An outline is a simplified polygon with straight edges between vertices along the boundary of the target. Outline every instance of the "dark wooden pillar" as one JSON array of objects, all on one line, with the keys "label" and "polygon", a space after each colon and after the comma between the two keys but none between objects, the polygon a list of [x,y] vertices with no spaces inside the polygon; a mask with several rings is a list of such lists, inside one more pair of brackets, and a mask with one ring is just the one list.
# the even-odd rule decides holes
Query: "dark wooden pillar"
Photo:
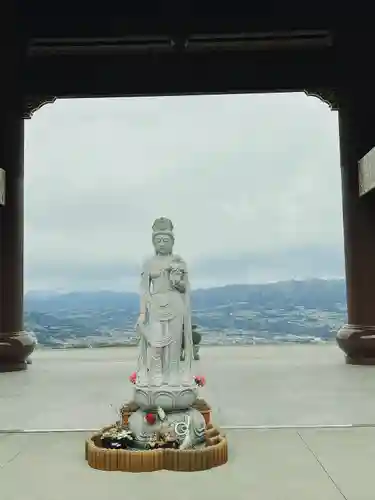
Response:
[{"label": "dark wooden pillar", "polygon": [[360,89],[356,92],[344,92],[340,95],[339,104],[339,122],[342,186],[343,214],[345,254],[348,316],[348,324],[341,329],[337,336],[338,344],[346,354],[347,362],[351,364],[375,364],[375,192],[370,192],[360,197],[358,168],[358,164],[362,157],[375,145],[375,102],[361,102],[361,94]]},{"label": "dark wooden pillar", "polygon": [[0,116],[0,168],[5,169],[5,204],[0,206],[0,371],[12,371],[26,368],[26,360],[34,348],[34,340],[23,331],[23,238],[24,228],[23,223],[24,181],[24,137],[23,98],[21,85],[22,77],[21,71],[22,55],[16,44],[12,47],[2,48],[0,52],[3,85],[1,97]]}]

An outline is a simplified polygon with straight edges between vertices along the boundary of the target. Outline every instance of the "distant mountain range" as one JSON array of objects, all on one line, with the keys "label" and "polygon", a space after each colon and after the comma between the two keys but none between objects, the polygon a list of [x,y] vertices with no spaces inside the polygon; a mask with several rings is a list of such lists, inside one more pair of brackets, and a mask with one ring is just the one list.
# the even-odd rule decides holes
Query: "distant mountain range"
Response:
[{"label": "distant mountain range", "polygon": [[[193,290],[192,295],[193,322],[197,324],[203,335],[203,343],[251,343],[297,341],[302,342],[325,341],[333,338],[337,329],[345,322],[346,312],[345,280],[325,280],[315,279],[303,281],[289,281],[257,285],[231,285],[216,288]],[[102,291],[95,292],[74,292],[61,294],[54,292],[30,292],[25,295],[25,318],[26,328],[34,331],[41,345],[57,347],[65,346],[108,345],[134,343],[134,326],[139,312],[139,298],[137,293]]]}]

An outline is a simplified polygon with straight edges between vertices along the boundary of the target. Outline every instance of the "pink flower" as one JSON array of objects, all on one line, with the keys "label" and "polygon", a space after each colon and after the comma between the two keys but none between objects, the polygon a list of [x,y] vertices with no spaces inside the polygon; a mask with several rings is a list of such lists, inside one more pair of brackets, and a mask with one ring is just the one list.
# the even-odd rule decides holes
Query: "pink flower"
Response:
[{"label": "pink flower", "polygon": [[202,387],[206,384],[206,380],[204,376],[194,376],[194,380],[197,386]]},{"label": "pink flower", "polygon": [[133,372],[129,377],[130,382],[133,384],[137,383],[136,382],[137,376],[136,372]]}]

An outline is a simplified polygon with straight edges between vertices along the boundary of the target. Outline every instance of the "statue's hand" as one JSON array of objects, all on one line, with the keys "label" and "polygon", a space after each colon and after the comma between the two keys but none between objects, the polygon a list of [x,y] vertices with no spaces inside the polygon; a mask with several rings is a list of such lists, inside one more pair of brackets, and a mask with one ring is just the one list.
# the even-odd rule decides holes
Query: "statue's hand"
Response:
[{"label": "statue's hand", "polygon": [[185,293],[186,289],[185,283],[182,281],[177,283],[176,283],[173,285],[175,289],[181,293]]}]

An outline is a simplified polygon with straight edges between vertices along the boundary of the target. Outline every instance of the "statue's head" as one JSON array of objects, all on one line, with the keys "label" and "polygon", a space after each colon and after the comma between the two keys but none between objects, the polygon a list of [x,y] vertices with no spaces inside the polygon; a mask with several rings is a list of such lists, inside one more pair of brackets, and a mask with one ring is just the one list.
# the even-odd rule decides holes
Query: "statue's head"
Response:
[{"label": "statue's head", "polygon": [[162,217],[155,220],[152,229],[153,233],[152,235],[152,239],[156,254],[163,255],[168,255],[172,253],[174,244],[173,224],[169,219]]}]

